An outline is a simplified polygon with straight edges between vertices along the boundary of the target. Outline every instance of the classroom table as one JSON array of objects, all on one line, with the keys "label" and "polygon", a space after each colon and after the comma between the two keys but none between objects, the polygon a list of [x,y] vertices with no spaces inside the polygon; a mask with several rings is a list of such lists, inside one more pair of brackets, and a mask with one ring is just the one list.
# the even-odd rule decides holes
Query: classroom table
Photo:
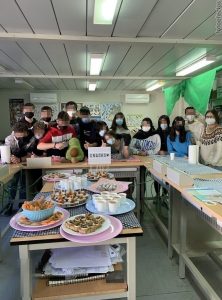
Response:
[{"label": "classroom table", "polygon": [[[218,300],[221,299],[217,294],[204,276],[200,272],[192,261],[192,257],[197,257],[222,248],[222,205],[209,206],[196,199],[196,198],[188,192],[193,186],[184,187],[174,183],[164,175],[151,168],[147,168],[155,181],[156,180],[160,185],[169,190],[168,232],[165,227],[165,233],[168,239],[168,254],[169,258],[173,258],[173,251],[176,251],[179,257],[179,278],[185,278],[185,267],[187,267],[190,271],[206,296],[210,299]],[[189,175],[193,178],[201,178],[206,180],[206,184],[210,184],[207,180],[211,179],[222,178],[222,173],[209,174],[205,174],[201,174]],[[211,257],[212,259],[221,265],[222,263],[218,258],[216,254],[212,252]],[[162,230],[164,226],[157,217],[157,222]]]},{"label": "classroom table", "polygon": [[[115,178],[130,178],[134,178],[136,183],[136,211],[138,219],[140,220],[141,206],[141,202],[143,205],[143,199],[141,199],[141,167],[150,163],[151,159],[147,157],[133,156],[135,159],[135,161],[131,160],[127,161],[112,161],[110,165],[102,166],[107,169],[114,174]],[[48,172],[57,171],[65,171],[69,170],[70,171],[83,170],[96,169],[97,166],[91,165],[86,161],[75,163],[52,163],[52,165],[48,167],[42,167],[42,176]],[[27,197],[28,199],[32,198],[32,192],[29,187],[33,186],[33,182],[36,180],[36,176],[33,180],[33,175],[35,175],[34,168],[26,167],[28,166],[23,165],[22,169],[25,170],[26,174]]]},{"label": "classroom table", "polygon": [[[71,242],[64,239],[59,233],[55,234],[50,234],[40,235],[36,234],[32,235],[28,234],[26,235],[22,233],[20,237],[15,230],[10,242],[11,245],[17,245],[19,249],[20,264],[21,290],[22,300],[68,299],[105,299],[126,297],[130,300],[136,300],[136,237],[142,235],[143,231],[134,214],[132,213],[131,217],[136,225],[132,228],[124,228],[120,234],[120,235],[110,240],[95,244],[97,245],[126,244],[127,256],[127,282],[121,283],[106,283],[104,279],[98,280],[93,282],[89,282],[78,284],[66,285],[54,287],[48,287],[42,279],[37,281],[36,286],[32,294],[32,277],[30,269],[31,261],[30,262],[31,251],[60,248],[86,246],[93,244],[83,244]],[[52,183],[46,183],[41,192],[47,192],[52,191],[53,186]]]}]

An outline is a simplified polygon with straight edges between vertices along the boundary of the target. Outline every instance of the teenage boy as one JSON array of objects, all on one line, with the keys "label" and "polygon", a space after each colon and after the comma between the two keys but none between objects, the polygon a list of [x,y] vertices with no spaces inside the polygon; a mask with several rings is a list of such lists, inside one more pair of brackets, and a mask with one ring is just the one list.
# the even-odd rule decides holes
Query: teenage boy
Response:
[{"label": "teenage boy", "polygon": [[48,106],[44,106],[41,108],[40,117],[40,121],[44,122],[47,127],[55,125],[56,124],[55,120],[53,123],[52,118],[53,113],[52,112],[52,108]]},{"label": "teenage boy", "polygon": [[83,150],[85,155],[88,156],[88,148],[91,147],[96,147],[101,146],[101,138],[99,134],[97,129],[96,122],[90,119],[90,111],[88,107],[85,106],[80,109],[79,114],[80,112],[79,125],[79,138],[82,150]]},{"label": "teenage boy", "polygon": [[24,103],[23,110],[23,115],[21,119],[20,118],[20,122],[21,122],[25,123],[28,127],[29,129],[33,129],[32,128],[34,124],[37,120],[34,117],[34,112],[35,108],[34,104],[30,103],[26,103],[25,105]]},{"label": "teenage boy", "polygon": [[38,150],[42,150],[47,152],[47,156],[52,156],[52,155],[56,156],[65,157],[68,146],[68,143],[71,138],[76,137],[76,132],[75,130],[70,124],[69,116],[67,112],[63,111],[62,111],[58,114],[57,121],[56,119],[57,125],[54,127],[50,127],[45,135],[40,141],[37,147]]},{"label": "teenage boy", "polygon": [[[11,163],[16,164],[26,161],[26,158],[32,156],[29,149],[30,145],[31,133],[28,126],[25,122],[18,122],[13,126],[13,130],[10,135],[6,137],[5,141],[5,145],[10,146],[11,152]],[[9,190],[9,202],[4,213],[10,215],[12,212],[13,204],[13,200],[15,199],[18,187],[19,187],[19,197],[22,202],[26,197],[26,192],[25,175],[23,171],[22,171],[15,174],[10,182],[8,186]]]},{"label": "teenage boy", "polygon": [[185,110],[185,117],[186,121],[185,128],[186,130],[191,132],[194,140],[193,143],[197,144],[200,140],[201,135],[204,129],[204,124],[199,120],[198,119],[194,107],[187,107]]}]

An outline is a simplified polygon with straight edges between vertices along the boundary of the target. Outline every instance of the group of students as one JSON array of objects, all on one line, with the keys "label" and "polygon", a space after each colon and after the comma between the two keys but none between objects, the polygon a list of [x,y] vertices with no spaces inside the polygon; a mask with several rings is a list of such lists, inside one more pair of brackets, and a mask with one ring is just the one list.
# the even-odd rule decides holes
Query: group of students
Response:
[{"label": "group of students", "polygon": [[157,129],[155,129],[152,120],[148,117],[143,119],[141,123],[141,128],[133,135],[127,127],[125,116],[121,111],[114,116],[110,130],[104,121],[96,121],[91,119],[89,107],[84,106],[78,111],[76,102],[71,101],[66,103],[64,111],[59,112],[56,120],[52,121],[52,109],[48,106],[43,106],[41,110],[39,122],[34,117],[35,106],[31,103],[26,103],[23,108],[23,116],[14,126],[12,132],[5,140],[5,144],[10,146],[11,150],[11,163],[17,163],[24,161],[27,157],[36,156],[49,156],[65,158],[69,143],[72,138],[77,138],[86,158],[90,147],[110,146],[112,157],[116,159],[127,159],[131,154],[145,156],[153,154],[165,155],[172,152],[179,157],[187,157],[189,144],[198,144],[200,147],[200,158],[202,163],[218,168],[222,167],[222,128],[219,123],[219,119],[217,111],[213,110],[208,110],[205,115],[205,119],[198,119],[194,107],[187,107],[185,111],[185,118],[177,116],[170,125],[170,118],[166,115],[159,116]]}]

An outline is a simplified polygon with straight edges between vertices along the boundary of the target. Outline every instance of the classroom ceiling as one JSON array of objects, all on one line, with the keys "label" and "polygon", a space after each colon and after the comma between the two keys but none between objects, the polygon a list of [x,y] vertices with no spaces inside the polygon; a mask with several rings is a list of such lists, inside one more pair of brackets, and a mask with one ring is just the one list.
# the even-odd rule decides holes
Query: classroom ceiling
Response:
[{"label": "classroom ceiling", "polygon": [[[215,14],[216,0],[119,0],[116,9],[112,25],[93,25],[94,0],[0,0],[0,65],[7,70],[0,73],[0,88],[21,88],[47,90],[86,90],[89,81],[97,81],[97,90],[132,90],[140,92],[144,91],[148,83],[156,79],[165,80],[169,85],[180,80],[176,76],[176,70],[186,64],[206,54],[217,55],[217,61],[213,66],[222,65],[222,36],[215,33]],[[89,76],[89,61],[90,53],[104,53],[104,59],[100,76]],[[22,84],[15,84],[15,78],[23,78],[26,83]]]}]

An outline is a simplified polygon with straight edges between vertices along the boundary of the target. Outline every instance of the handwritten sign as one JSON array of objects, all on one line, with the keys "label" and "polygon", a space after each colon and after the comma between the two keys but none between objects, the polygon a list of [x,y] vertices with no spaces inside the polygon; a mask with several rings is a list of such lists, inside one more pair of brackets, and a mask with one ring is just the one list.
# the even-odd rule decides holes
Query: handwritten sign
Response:
[{"label": "handwritten sign", "polygon": [[103,164],[111,164],[111,148],[109,147],[89,147],[88,150],[88,163],[91,164],[98,164],[96,165]]}]

